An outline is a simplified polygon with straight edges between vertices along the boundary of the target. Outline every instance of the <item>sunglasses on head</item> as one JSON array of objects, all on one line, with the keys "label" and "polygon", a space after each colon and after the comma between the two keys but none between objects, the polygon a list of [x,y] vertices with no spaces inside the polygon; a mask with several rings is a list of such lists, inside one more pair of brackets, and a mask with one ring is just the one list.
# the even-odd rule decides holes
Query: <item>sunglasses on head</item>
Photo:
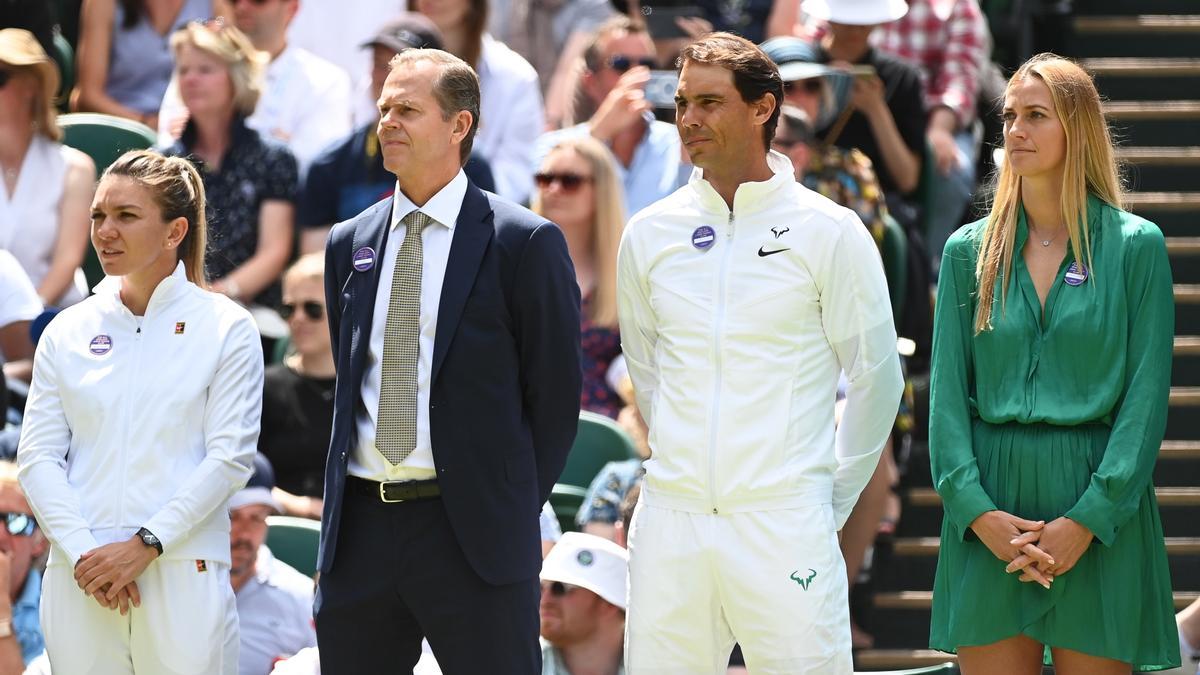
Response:
[{"label": "sunglasses on head", "polygon": [[[323,316],[324,312],[324,308],[322,304],[316,301],[306,301],[298,305],[302,310],[304,316],[311,320],[320,320]],[[285,321],[291,319],[296,313],[298,307],[296,303],[283,303],[279,309],[279,314]]]},{"label": "sunglasses on head", "polygon": [[540,189],[548,189],[553,183],[557,182],[564,191],[571,192],[577,190],[583,183],[591,180],[591,178],[577,174],[569,173],[556,173],[540,172],[534,175],[535,182]]},{"label": "sunglasses on head", "polygon": [[543,582],[542,585],[543,594],[547,592],[554,597],[562,597],[568,593],[580,587],[577,586],[557,581],[552,582]]},{"label": "sunglasses on head", "polygon": [[816,95],[822,91],[822,83],[820,78],[808,78],[789,82],[784,82],[784,90],[785,94],[790,93],[796,90],[802,90],[807,93]]},{"label": "sunglasses on head", "polygon": [[625,55],[618,54],[610,57],[608,61],[608,66],[613,70],[619,73],[623,73],[635,66],[644,66],[653,70],[657,65],[657,61],[652,57],[632,57]]},{"label": "sunglasses on head", "polygon": [[0,513],[5,521],[7,531],[12,536],[30,536],[36,528],[36,522],[33,517],[24,513],[13,512],[9,513]]}]

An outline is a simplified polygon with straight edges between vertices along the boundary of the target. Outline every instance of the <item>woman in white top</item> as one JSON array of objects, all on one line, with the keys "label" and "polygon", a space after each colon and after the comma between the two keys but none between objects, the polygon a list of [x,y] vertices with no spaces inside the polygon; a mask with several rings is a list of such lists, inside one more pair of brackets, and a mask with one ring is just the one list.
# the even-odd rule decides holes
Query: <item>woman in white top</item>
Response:
[{"label": "woman in white top", "polygon": [[444,39],[445,49],[471,65],[479,75],[481,103],[479,127],[473,146],[489,163],[495,180],[497,194],[518,203],[527,203],[531,195],[536,164],[530,150],[544,129],[544,112],[538,74],[528,62],[513,50],[485,33],[488,17],[488,0],[409,0],[408,9],[425,15],[436,24]]},{"label": "woman in white top", "polygon": [[65,306],[82,300],[87,291],[80,268],[87,248],[87,214],[95,183],[95,167],[89,156],[61,144],[62,133],[55,120],[54,96],[59,86],[59,71],[30,32],[22,29],[0,29],[0,229],[0,249],[8,250],[19,260],[45,304]]},{"label": "woman in white top", "polygon": [[90,298],[58,314],[39,341],[18,454],[21,482],[39,524],[52,543],[41,599],[42,627],[52,668],[57,673],[234,675],[237,667],[238,635],[235,603],[229,579],[230,562],[228,500],[249,478],[259,427],[264,369],[260,340],[249,313],[229,298],[206,290],[203,268],[206,234],[203,182],[189,161],[139,150],[125,154],[103,173],[92,209],[92,241],[107,276]]}]

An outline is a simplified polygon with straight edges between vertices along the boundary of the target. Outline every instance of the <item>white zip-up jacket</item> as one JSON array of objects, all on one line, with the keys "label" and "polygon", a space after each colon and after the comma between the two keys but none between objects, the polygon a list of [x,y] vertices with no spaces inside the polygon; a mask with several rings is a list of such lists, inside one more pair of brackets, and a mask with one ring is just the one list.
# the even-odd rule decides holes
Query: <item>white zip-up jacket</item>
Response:
[{"label": "white zip-up jacket", "polygon": [[187,280],[182,263],[154,290],[143,318],[135,317],[119,299],[120,278],[108,277],[96,287],[97,294],[61,312],[45,329],[38,345],[18,453],[20,481],[39,524],[52,543],[50,563],[75,564],[83,553],[102,545],[127,539],[144,526],[162,541],[163,558],[230,562],[228,500],[249,478],[259,435],[264,367],[260,338],[250,314],[227,297],[203,290]]},{"label": "white zip-up jacket", "polygon": [[[622,348],[648,429],[652,456],[647,462],[643,497],[648,504],[695,513],[755,511],[831,504],[839,530],[873,472],[895,418],[903,385],[886,279],[877,247],[855,214],[796,183],[789,159],[773,151],[768,158],[773,178],[738,186],[732,212],[698,169],[685,187],[637,214],[625,229],[618,260],[618,292]],[[849,379],[846,407],[835,437],[834,407],[840,370]]]}]

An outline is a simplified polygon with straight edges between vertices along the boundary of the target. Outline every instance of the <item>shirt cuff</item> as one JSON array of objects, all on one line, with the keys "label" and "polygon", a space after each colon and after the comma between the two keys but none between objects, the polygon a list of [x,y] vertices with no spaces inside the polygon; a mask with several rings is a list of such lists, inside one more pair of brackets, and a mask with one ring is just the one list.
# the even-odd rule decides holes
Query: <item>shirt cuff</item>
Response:
[{"label": "shirt cuff", "polygon": [[943,495],[944,512],[958,530],[958,541],[964,541],[966,535],[970,530],[971,523],[983,513],[997,509],[994,503],[979,484],[973,484],[960,491]]},{"label": "shirt cuff", "polygon": [[76,565],[84,553],[99,547],[99,543],[89,531],[85,529],[81,529],[65,537],[59,542],[59,546],[67,555],[72,566]]},{"label": "shirt cuff", "polygon": [[1096,539],[1106,546],[1110,546],[1114,543],[1117,532],[1117,525],[1106,515],[1112,510],[1109,501],[1090,487],[1083,494],[1075,505],[1064,516],[1088,528]]}]

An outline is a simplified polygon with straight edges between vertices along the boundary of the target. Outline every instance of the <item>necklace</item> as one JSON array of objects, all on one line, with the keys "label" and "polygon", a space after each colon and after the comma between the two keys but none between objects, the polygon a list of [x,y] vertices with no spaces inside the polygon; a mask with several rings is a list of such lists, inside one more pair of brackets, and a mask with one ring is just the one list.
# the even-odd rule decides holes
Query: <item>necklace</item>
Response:
[{"label": "necklace", "polygon": [[1058,228],[1053,236],[1048,239],[1042,238],[1031,225],[1028,230],[1040,241],[1040,244],[1044,247],[1049,247],[1057,238],[1064,228]]}]

